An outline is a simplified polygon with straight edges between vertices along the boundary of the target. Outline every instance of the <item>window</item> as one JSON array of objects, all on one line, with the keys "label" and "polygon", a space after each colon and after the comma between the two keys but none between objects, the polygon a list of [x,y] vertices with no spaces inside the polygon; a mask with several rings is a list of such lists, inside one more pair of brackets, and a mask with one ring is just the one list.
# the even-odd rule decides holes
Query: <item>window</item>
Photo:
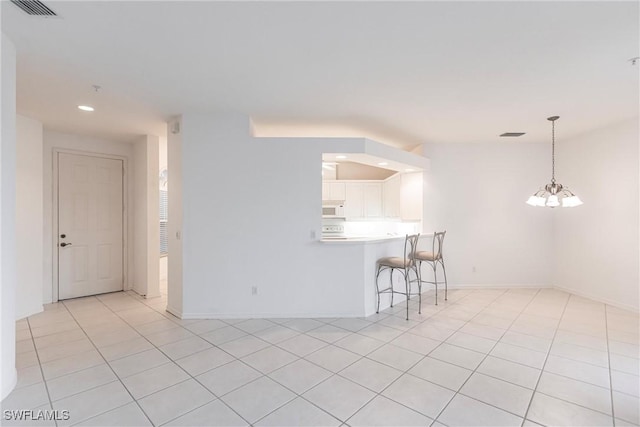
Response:
[{"label": "window", "polygon": [[168,212],[168,190],[160,190],[159,205],[160,232],[160,255],[162,256],[168,254],[168,232],[167,228]]}]

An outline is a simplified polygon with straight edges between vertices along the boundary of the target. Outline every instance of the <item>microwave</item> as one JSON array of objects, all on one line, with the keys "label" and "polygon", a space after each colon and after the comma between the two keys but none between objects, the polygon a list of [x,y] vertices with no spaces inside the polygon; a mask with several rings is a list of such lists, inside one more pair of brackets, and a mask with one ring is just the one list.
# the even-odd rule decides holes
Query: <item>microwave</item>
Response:
[{"label": "microwave", "polygon": [[344,204],[340,202],[338,203],[328,203],[324,202],[322,208],[322,218],[345,218],[344,208]]}]

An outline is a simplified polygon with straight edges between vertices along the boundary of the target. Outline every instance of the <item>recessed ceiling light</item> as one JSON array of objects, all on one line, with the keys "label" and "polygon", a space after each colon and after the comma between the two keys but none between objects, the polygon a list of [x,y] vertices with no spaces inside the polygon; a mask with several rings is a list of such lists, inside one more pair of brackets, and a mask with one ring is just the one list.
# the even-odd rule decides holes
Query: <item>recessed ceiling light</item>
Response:
[{"label": "recessed ceiling light", "polygon": [[92,112],[94,111],[94,108],[90,106],[84,105],[79,105],[78,108],[79,109],[83,111]]},{"label": "recessed ceiling light", "polygon": [[337,154],[336,159],[345,159],[348,157],[345,155],[338,155]]},{"label": "recessed ceiling light", "polygon": [[386,162],[379,162],[378,165],[381,166],[385,166],[389,164]]}]

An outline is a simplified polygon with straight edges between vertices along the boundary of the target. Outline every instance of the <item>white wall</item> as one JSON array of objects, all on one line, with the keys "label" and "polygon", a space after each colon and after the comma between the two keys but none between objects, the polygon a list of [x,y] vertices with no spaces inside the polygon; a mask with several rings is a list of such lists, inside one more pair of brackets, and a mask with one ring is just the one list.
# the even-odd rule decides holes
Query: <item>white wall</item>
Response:
[{"label": "white wall", "polygon": [[16,137],[16,55],[15,46],[4,34],[0,34],[1,38],[0,51],[0,69],[2,70],[0,78],[0,137],[0,271],[0,297],[1,319],[0,358],[1,363],[0,378],[0,400],[5,398],[15,386],[17,379],[15,364],[15,305],[16,295],[15,244],[15,219]]},{"label": "white wall", "polygon": [[548,209],[534,209],[524,203],[528,197],[549,179],[550,148],[544,144],[506,142],[487,144],[466,143],[454,144],[429,144],[425,146],[425,156],[431,159],[431,173],[425,173],[425,232],[447,230],[444,246],[445,261],[449,284],[455,286],[552,286],[553,254],[552,211]]},{"label": "white wall", "polygon": [[159,296],[159,268],[158,264],[159,254],[159,186],[158,182],[159,154],[159,137],[146,135],[133,143],[133,154],[134,218],[133,263],[134,267],[133,276],[133,288],[138,294],[150,297]]},{"label": "white wall", "polygon": [[182,230],[182,214],[183,210],[182,187],[182,133],[172,133],[176,126],[181,129],[181,117],[168,123],[167,139],[168,169],[171,175],[168,180],[168,221],[167,225],[168,241],[168,268],[167,301],[167,311],[179,317],[183,316],[183,259]]},{"label": "white wall", "polygon": [[559,209],[555,212],[556,258],[554,279],[556,286],[574,293],[635,310],[639,309],[639,196],[639,179],[638,120],[635,119],[601,129],[570,140],[557,142],[557,181],[568,186],[585,202],[582,206],[570,209]]},{"label": "white wall", "polygon": [[16,318],[20,319],[39,312],[43,310],[43,266],[44,262],[43,231],[43,124],[33,119],[17,115],[17,144],[16,159],[17,165],[16,188],[16,258],[17,278],[16,301]]},{"label": "white wall", "polygon": [[[80,153],[95,153],[106,154],[124,157],[129,168],[131,168],[133,153],[132,144],[111,141],[85,136],[57,132],[45,129],[43,134],[44,142],[44,268],[43,303],[51,303],[53,295],[53,250],[54,246],[53,225],[53,150],[57,148],[76,151]],[[125,288],[129,288],[132,283],[133,262],[134,220],[133,216],[134,212],[134,182],[132,178],[132,170],[128,170],[127,184],[128,196],[126,203],[128,207],[128,222],[127,239],[130,245],[127,254],[127,262],[129,270],[125,283]]]}]

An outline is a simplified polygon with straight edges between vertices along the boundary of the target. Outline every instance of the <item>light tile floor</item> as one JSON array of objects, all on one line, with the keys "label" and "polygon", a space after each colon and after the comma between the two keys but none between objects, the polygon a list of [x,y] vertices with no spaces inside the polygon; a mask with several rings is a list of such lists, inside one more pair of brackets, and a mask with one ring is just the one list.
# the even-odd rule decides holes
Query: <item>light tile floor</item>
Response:
[{"label": "light tile floor", "polygon": [[[166,297],[146,300],[128,291],[46,305],[44,312],[17,322],[17,350],[18,386],[2,403],[2,409],[43,409],[70,410],[70,419],[57,425],[286,426],[432,426],[639,425],[639,315],[559,291],[547,289],[514,289],[510,290],[455,290],[435,307],[432,294],[427,292],[421,316],[412,300],[410,321],[405,321],[404,303],[365,319],[302,319],[180,320],[165,312]],[[13,425],[4,419],[1,425]]]}]

